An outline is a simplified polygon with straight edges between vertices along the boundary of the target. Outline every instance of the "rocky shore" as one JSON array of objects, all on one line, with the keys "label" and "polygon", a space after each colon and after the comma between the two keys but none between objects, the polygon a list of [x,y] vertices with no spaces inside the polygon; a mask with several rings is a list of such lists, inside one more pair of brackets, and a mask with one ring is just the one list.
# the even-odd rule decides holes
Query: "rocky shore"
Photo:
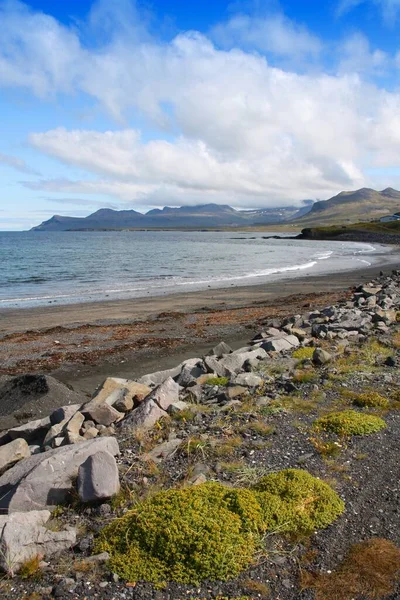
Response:
[{"label": "rocky shore", "polygon": [[[0,565],[6,575],[0,582],[0,592],[11,599],[88,598],[120,599],[247,598],[274,598],[283,600],[399,598],[400,542],[399,480],[400,404],[400,271],[376,277],[327,307],[265,319],[262,328],[246,345],[234,350],[223,340],[201,356],[184,361],[175,367],[132,378],[107,377],[90,398],[46,374],[3,375],[0,380],[2,411],[18,413],[18,421],[0,433]],[[254,553],[233,578],[186,581],[184,575],[160,583],[155,577],[127,579],[111,535],[100,545],[105,525],[121,527],[133,510],[140,514],[152,501],[162,503],[164,490],[179,490],[190,499],[191,490],[236,490],[247,494],[246,511],[255,496],[260,503],[260,484],[273,474],[286,479],[285,492],[275,488],[267,504],[279,501],[285,516],[281,521],[277,507],[260,526]],[[328,522],[321,514],[319,483],[323,482],[339,508]],[[33,404],[58,407],[32,422],[22,409]],[[363,551],[390,557],[361,573]],[[295,490],[287,482],[296,480],[309,482],[289,510]],[[153,551],[144,537],[138,550],[153,560],[163,534]],[[182,549],[179,560],[186,566],[189,560]],[[214,528],[202,522],[205,537]],[[243,509],[231,508],[234,520]],[[167,561],[165,549],[157,564]],[[303,528],[306,517],[312,530]],[[346,561],[350,551],[352,568]]]}]

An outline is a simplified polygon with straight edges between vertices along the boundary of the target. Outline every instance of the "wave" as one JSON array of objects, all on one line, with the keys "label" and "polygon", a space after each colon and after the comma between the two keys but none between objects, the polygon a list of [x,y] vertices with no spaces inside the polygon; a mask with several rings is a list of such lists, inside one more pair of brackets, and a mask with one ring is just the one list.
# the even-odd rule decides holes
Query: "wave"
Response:
[{"label": "wave", "polygon": [[196,285],[203,284],[216,283],[224,281],[230,281],[262,277],[270,275],[293,271],[303,270],[309,268],[311,268],[318,263],[315,261],[311,261],[300,265],[295,265],[287,267],[282,267],[272,268],[261,271],[253,272],[248,274],[229,277],[218,277],[212,278],[205,280],[200,280],[188,281],[176,282],[176,285]]}]

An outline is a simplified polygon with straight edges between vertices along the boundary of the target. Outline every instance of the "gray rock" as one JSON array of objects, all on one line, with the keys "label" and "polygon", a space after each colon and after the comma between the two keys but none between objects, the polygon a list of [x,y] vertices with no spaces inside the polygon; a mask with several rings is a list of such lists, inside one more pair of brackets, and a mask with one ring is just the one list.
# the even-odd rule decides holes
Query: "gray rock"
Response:
[{"label": "gray rock", "polygon": [[206,367],[210,373],[214,374],[219,377],[223,377],[226,376],[226,370],[223,365],[218,359],[212,356],[207,356],[204,358],[204,362],[206,366]]},{"label": "gray rock", "polygon": [[148,429],[154,426],[157,421],[164,417],[168,416],[168,413],[164,410],[152,399],[145,399],[135,410],[134,409],[122,423],[122,428],[124,429],[128,428],[133,429],[143,428]]},{"label": "gray rock", "polygon": [[73,478],[77,476],[79,467],[88,457],[99,451],[106,451],[114,455],[119,453],[118,441],[112,437],[103,437],[77,444],[58,448],[26,458],[4,473],[0,478],[0,509],[6,509],[10,512],[21,512],[33,510],[41,510],[48,507],[54,507],[65,502],[73,484]]},{"label": "gray rock", "polygon": [[109,426],[114,423],[121,420],[124,416],[124,414],[120,412],[113,407],[106,403],[96,405],[88,408],[84,407],[85,415],[88,415],[93,421],[97,423],[105,426]]},{"label": "gray rock", "polygon": [[182,440],[178,438],[174,438],[159,445],[149,452],[141,456],[141,459],[147,461],[152,461],[157,463],[167,459],[174,455],[181,444]]},{"label": "gray rock", "polygon": [[220,358],[226,354],[230,354],[232,352],[232,348],[229,345],[222,341],[209,352],[209,355],[215,356],[216,358]]},{"label": "gray rock", "polygon": [[294,349],[300,345],[299,339],[294,335],[285,335],[285,337],[277,338],[273,338],[263,343],[262,347],[265,351],[270,352],[280,352]]},{"label": "gray rock", "polygon": [[14,440],[7,444],[0,447],[0,475],[19,461],[30,456],[31,454],[28,444],[24,439],[20,438]]},{"label": "gray rock", "polygon": [[29,422],[17,427],[10,429],[8,433],[12,440],[19,438],[23,438],[28,442],[34,441],[44,436],[51,425],[49,416],[42,419],[36,420]]},{"label": "gray rock", "polygon": [[184,410],[187,410],[190,406],[189,404],[183,401],[177,400],[179,401],[175,402],[169,406],[167,410],[168,414],[176,414]]},{"label": "gray rock", "polygon": [[183,367],[179,375],[176,379],[176,382],[181,386],[185,388],[196,384],[197,378],[206,373],[206,368],[202,361],[199,365],[193,366],[188,365]]},{"label": "gray rock", "polygon": [[313,355],[312,359],[315,365],[321,366],[328,363],[332,360],[332,356],[326,351],[320,348],[316,348],[313,354]]},{"label": "gray rock", "polygon": [[76,412],[80,410],[82,404],[76,404],[72,405],[69,405],[61,407],[55,410],[50,416],[50,421],[52,426],[54,426],[61,423],[65,424],[74,416]]},{"label": "gray rock", "polygon": [[67,424],[66,430],[68,434],[77,435],[79,434],[81,428],[84,421],[84,417],[82,413],[80,412],[76,412],[74,416],[71,418]]},{"label": "gray rock", "polygon": [[0,567],[12,577],[25,562],[38,556],[49,557],[73,546],[76,542],[76,531],[72,529],[54,532],[49,530],[45,526],[51,515],[48,510],[34,511],[0,516]]},{"label": "gray rock", "polygon": [[99,451],[87,458],[79,467],[77,487],[79,496],[82,502],[92,502],[104,499],[110,498],[118,493],[120,489],[119,474],[117,464],[113,455],[106,451]]},{"label": "gray rock", "polygon": [[386,325],[396,322],[397,314],[395,310],[385,310],[377,307],[374,314],[371,320],[375,323],[383,322]]},{"label": "gray rock", "polygon": [[253,388],[260,387],[264,382],[262,378],[252,373],[244,373],[237,375],[234,381],[235,385],[244,386],[249,388]]},{"label": "gray rock", "polygon": [[140,378],[138,382],[149,386],[160,385],[169,378],[173,378],[177,377],[180,373],[182,369],[182,365],[180,365],[172,369],[157,372],[146,375]]},{"label": "gray rock", "polygon": [[113,403],[113,408],[122,413],[124,413],[128,412],[132,410],[134,406],[134,401],[132,397],[126,393],[124,393],[123,396]]},{"label": "gray rock", "polygon": [[[126,404],[132,401],[132,405],[138,404],[150,393],[151,389],[149,386],[132,380],[111,377],[106,379],[98,390],[97,390],[90,403],[86,404],[86,409],[89,410],[94,406],[106,403],[120,411],[117,405],[119,403]],[[120,412],[127,412],[123,410]]]}]

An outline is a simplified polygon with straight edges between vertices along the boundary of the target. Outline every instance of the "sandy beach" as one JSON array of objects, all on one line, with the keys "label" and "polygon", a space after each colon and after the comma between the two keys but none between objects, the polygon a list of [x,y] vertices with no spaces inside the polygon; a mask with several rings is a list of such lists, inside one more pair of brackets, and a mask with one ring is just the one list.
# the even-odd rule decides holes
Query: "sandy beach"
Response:
[{"label": "sandy beach", "polygon": [[0,374],[9,374],[46,372],[90,395],[107,376],[116,376],[134,378],[151,371],[172,367],[184,359],[205,354],[214,342],[223,339],[235,347],[243,346],[260,327],[266,318],[300,313],[305,307],[318,308],[331,304],[344,297],[347,290],[378,275],[380,271],[389,274],[397,265],[393,263],[323,276],[308,275],[300,278],[254,286],[237,287],[141,299],[110,301],[62,306],[52,306],[29,309],[4,309],[0,316]]}]

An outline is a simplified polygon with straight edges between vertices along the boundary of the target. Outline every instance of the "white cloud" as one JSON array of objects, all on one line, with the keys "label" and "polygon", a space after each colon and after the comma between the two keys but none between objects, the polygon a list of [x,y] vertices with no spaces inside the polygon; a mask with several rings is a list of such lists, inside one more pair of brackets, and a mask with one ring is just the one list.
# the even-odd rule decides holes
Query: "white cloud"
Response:
[{"label": "white cloud", "polygon": [[341,16],[349,12],[360,5],[369,4],[378,8],[382,12],[382,16],[385,22],[389,25],[393,25],[393,22],[398,19],[400,8],[400,0],[340,0],[337,7],[337,14]]},{"label": "white cloud", "polygon": [[383,76],[386,70],[390,65],[392,61],[388,54],[379,49],[372,50],[368,40],[362,33],[356,33],[345,40],[339,49],[340,61],[338,67],[338,73],[358,73],[362,74]]},{"label": "white cloud", "polygon": [[322,44],[318,37],[309,32],[307,28],[289,19],[279,12],[265,17],[251,16],[244,14],[234,15],[229,21],[219,24],[212,29],[211,36],[220,45],[225,48],[240,47],[257,49],[266,52],[270,52],[282,57],[289,57],[296,60],[307,57],[318,55],[322,49]]},{"label": "white cloud", "polygon": [[[138,114],[152,125],[152,140],[133,128],[102,132],[89,130],[59,128],[31,134],[30,142],[38,150],[87,172],[78,181],[45,179],[24,184],[31,189],[68,194],[101,194],[140,205],[191,204],[208,201],[223,202],[238,206],[262,206],[290,203],[304,198],[327,197],[339,191],[369,184],[364,169],[392,162],[400,153],[399,94],[387,92],[363,81],[359,74],[384,65],[385,56],[370,49],[363,37],[353,37],[344,49],[343,64],[338,75],[330,76],[320,72],[300,74],[272,66],[263,56],[235,48],[225,50],[217,49],[208,38],[195,32],[179,35],[169,43],[157,43],[138,27],[135,12],[127,22],[134,34],[131,40],[125,29],[118,35],[120,16],[106,28],[104,44],[92,50],[82,45],[78,30],[65,28],[50,17],[32,12],[15,1],[1,16],[6,35],[0,37],[0,85],[29,87],[35,94],[86,93],[123,124]],[[311,52],[313,40],[305,30],[293,28],[292,35],[276,37],[274,51],[289,54],[297,34],[303,41],[303,52]]]},{"label": "white cloud", "polygon": [[27,165],[25,161],[19,158],[1,153],[0,154],[0,163],[12,168],[20,172],[28,174],[37,174],[37,172],[32,169]]}]

